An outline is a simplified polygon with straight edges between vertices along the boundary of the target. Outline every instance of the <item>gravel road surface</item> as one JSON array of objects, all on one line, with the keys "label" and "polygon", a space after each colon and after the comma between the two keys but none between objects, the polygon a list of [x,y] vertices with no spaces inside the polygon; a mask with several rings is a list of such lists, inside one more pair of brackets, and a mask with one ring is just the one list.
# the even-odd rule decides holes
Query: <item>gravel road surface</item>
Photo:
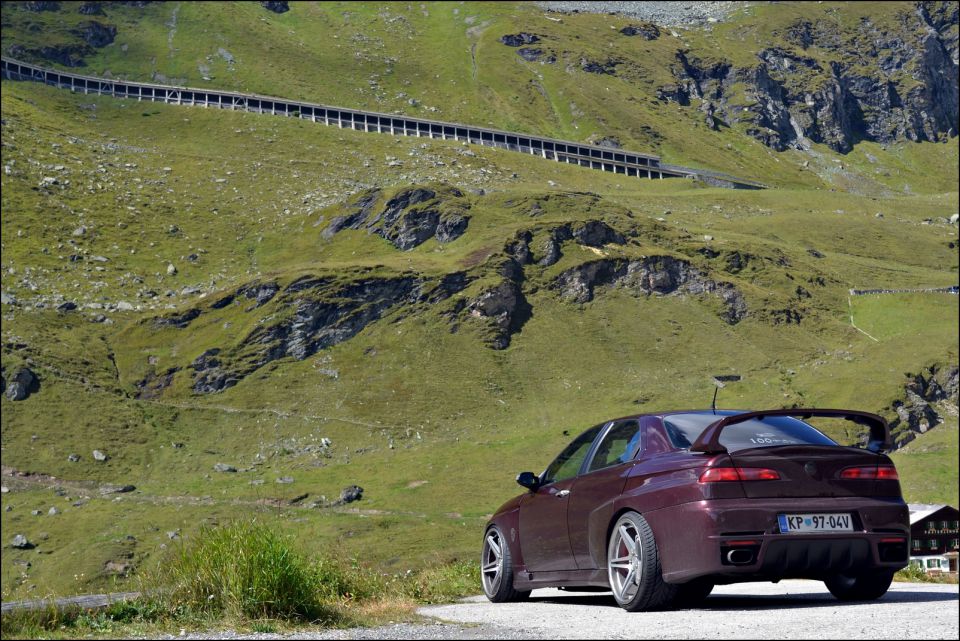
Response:
[{"label": "gravel road surface", "polygon": [[719,586],[700,608],[686,610],[629,614],[617,607],[609,593],[578,593],[547,589],[535,591],[528,602],[517,604],[491,604],[483,596],[471,597],[457,604],[423,607],[418,612],[436,622],[425,624],[405,623],[378,627],[328,631],[308,630],[291,634],[255,634],[224,631],[202,633],[186,632],[185,638],[218,639],[660,639],[710,638],[716,639],[957,639],[960,602],[957,585],[910,583],[895,583],[883,599],[868,603],[841,603],[832,597],[821,582],[789,580],[777,584],[761,583]]},{"label": "gravel road surface", "polygon": [[473,597],[457,604],[421,608],[420,613],[455,623],[477,623],[512,629],[519,638],[557,639],[616,639],[631,638],[664,639],[701,638],[726,639],[958,639],[958,585],[895,583],[881,600],[868,603],[841,603],[832,597],[820,581],[786,580],[778,584],[751,583],[717,587],[701,607],[691,610],[638,613],[628,613],[617,607],[610,594],[562,592],[558,590],[538,590],[533,592],[529,602],[521,604],[489,604],[484,597]]}]

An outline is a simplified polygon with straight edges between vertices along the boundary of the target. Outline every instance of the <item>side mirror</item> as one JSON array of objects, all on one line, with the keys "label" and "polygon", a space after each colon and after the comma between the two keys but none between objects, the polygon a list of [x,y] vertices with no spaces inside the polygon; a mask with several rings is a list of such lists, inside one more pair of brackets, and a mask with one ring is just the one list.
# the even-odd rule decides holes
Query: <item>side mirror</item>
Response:
[{"label": "side mirror", "polygon": [[536,475],[531,472],[522,472],[517,477],[517,483],[522,486],[534,491],[540,486],[540,480]]}]

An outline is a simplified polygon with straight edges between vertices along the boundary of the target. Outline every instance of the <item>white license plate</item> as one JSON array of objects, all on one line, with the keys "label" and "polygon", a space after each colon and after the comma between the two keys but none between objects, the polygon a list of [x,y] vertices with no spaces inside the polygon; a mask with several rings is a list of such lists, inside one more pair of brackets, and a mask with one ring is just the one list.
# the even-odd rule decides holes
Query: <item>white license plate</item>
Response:
[{"label": "white license plate", "polygon": [[838,531],[853,531],[852,514],[840,514],[808,513],[806,514],[778,514],[778,520],[781,533],[827,532]]}]

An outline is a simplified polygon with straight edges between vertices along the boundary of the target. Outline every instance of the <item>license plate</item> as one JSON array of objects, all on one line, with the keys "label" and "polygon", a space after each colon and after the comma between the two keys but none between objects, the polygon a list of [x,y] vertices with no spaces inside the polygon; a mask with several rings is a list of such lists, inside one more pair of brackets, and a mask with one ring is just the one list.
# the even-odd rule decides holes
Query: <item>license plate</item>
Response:
[{"label": "license plate", "polygon": [[778,514],[780,533],[828,532],[837,531],[853,531],[853,526],[851,514],[835,514],[809,513],[807,514]]}]

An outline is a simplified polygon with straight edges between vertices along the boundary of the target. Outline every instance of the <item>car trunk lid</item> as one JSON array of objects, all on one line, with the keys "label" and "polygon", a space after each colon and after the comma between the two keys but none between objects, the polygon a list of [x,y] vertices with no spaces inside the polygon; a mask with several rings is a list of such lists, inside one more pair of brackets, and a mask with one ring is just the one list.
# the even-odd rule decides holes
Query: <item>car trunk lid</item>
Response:
[{"label": "car trunk lid", "polygon": [[768,469],[778,473],[780,480],[741,481],[746,498],[877,496],[877,481],[872,478],[840,478],[843,469],[865,467],[874,468],[885,463],[889,464],[888,458],[869,451],[851,447],[810,445],[786,445],[745,449],[730,453],[734,465],[739,468]]}]

